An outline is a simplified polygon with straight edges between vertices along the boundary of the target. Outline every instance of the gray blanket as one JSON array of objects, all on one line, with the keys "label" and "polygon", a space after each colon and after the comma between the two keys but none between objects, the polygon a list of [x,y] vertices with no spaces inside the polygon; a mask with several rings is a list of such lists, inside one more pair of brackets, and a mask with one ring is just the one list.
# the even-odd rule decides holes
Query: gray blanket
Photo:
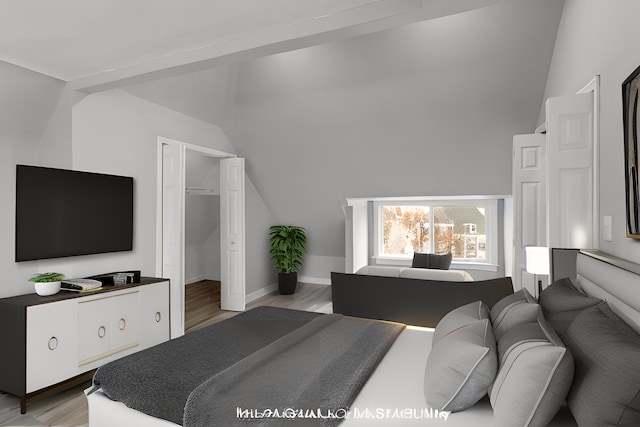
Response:
[{"label": "gray blanket", "polygon": [[[323,315],[278,308],[260,307],[205,329],[219,325],[213,333],[209,330],[192,339],[192,334],[171,342],[111,363],[99,369],[94,378],[95,384],[101,386],[107,395],[147,414],[187,426],[280,425],[284,422],[293,425],[336,425],[404,326],[396,324],[344,317],[340,315]],[[279,418],[285,409],[295,411],[296,417],[291,423]],[[267,410],[278,410],[279,416],[268,416]],[[185,362],[176,367],[177,352]],[[246,331],[242,338],[237,338],[241,328]],[[226,338],[211,338],[221,334]],[[306,418],[315,415],[322,418]],[[205,358],[201,353],[211,354]],[[219,346],[210,346],[216,341]]]},{"label": "gray blanket", "polygon": [[152,416],[181,424],[185,405],[189,394],[201,384],[213,376],[279,338],[293,331],[322,314],[269,307],[259,307],[213,325],[206,327],[173,340],[109,363],[99,368],[93,377],[94,387],[100,387],[109,398],[123,403],[129,407]]},{"label": "gray blanket", "polygon": [[334,426],[342,421],[350,405],[384,355],[403,329],[404,325],[345,317],[341,315],[327,315],[311,322],[260,350],[210,379],[195,390],[190,396],[185,409],[184,427],[247,425],[252,418],[254,425],[267,426],[288,424]]}]

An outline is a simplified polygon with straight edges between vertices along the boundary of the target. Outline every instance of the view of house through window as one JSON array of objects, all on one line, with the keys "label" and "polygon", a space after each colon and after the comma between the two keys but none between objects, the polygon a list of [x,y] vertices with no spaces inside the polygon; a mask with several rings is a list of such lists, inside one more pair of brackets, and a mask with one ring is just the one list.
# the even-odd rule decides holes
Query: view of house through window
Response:
[{"label": "view of house through window", "polygon": [[415,252],[430,253],[445,253],[452,252],[454,259],[464,260],[485,261],[487,257],[487,235],[486,206],[459,205],[455,206],[430,206],[426,205],[410,206],[388,206],[381,206],[382,228],[382,250],[380,255],[397,256],[411,255]]}]

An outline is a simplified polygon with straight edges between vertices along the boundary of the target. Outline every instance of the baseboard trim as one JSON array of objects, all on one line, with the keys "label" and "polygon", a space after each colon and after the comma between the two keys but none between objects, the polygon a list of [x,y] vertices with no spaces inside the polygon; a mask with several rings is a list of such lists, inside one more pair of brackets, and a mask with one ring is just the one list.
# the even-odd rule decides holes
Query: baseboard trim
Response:
[{"label": "baseboard trim", "polygon": [[270,285],[252,292],[248,294],[246,294],[245,301],[247,304],[261,297],[269,294],[273,292],[278,290],[278,285],[279,284],[275,283]]},{"label": "baseboard trim", "polygon": [[203,276],[197,276],[193,278],[188,279],[185,281],[185,285],[187,285],[201,281],[206,280],[207,280],[206,276],[202,275]]},{"label": "baseboard trim", "polygon": [[199,282],[205,280],[220,281],[222,280],[218,277],[197,276],[197,277],[189,279],[185,281],[185,285],[189,285],[190,284]]},{"label": "baseboard trim", "polygon": [[[246,304],[247,304],[255,300],[278,290],[278,283],[274,283],[265,287],[252,292],[246,294],[245,300]],[[326,279],[307,276],[302,276],[298,275],[298,282],[326,285],[331,285],[331,279]]]},{"label": "baseboard trim", "polygon": [[324,278],[320,278],[308,276],[303,276],[299,275],[298,278],[298,282],[310,283],[311,284],[331,285],[331,279]]}]

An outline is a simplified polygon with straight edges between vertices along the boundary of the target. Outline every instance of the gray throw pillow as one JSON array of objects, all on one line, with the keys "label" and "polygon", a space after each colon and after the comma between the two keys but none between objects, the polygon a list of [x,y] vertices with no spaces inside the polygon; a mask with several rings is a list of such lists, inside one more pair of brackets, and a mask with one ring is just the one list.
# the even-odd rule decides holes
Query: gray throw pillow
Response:
[{"label": "gray throw pillow", "polygon": [[526,289],[523,289],[503,298],[494,305],[491,310],[491,318],[495,335],[497,340],[501,339],[505,332],[514,326],[524,323],[530,323],[536,321],[540,310],[539,306],[531,296]]},{"label": "gray throw pillow", "polygon": [[427,268],[445,270],[449,270],[452,260],[452,253],[445,254],[430,254],[429,259],[429,267]]},{"label": "gray throw pillow", "polygon": [[573,353],[576,364],[576,371],[573,385],[567,399],[570,410],[581,427],[621,426],[640,426],[640,336],[612,311],[605,301],[597,305],[583,310],[575,319],[567,331],[564,340]]},{"label": "gray throw pillow", "polygon": [[452,260],[452,253],[442,254],[418,253],[414,253],[411,268],[425,268],[434,269],[449,270]]},{"label": "gray throw pillow", "polygon": [[543,330],[542,330],[537,322],[519,324],[505,332],[497,344],[499,366],[503,365],[504,361],[512,350],[524,341],[526,336],[526,341],[531,342],[540,342],[545,343],[549,341]]},{"label": "gray throw pillow", "polygon": [[540,296],[539,302],[545,317],[558,333],[563,336],[573,321],[580,312],[585,309],[599,304],[602,300],[587,296],[577,290],[569,278],[563,278],[553,283],[543,290]]},{"label": "gray throw pillow", "polygon": [[414,268],[429,268],[429,255],[431,254],[425,253],[414,253],[411,267]]},{"label": "gray throw pillow", "polygon": [[436,325],[432,339],[432,344],[434,344],[448,334],[466,325],[485,319],[489,319],[490,315],[488,307],[481,301],[477,301],[462,306],[455,309],[446,314]]},{"label": "gray throw pillow", "polygon": [[555,333],[548,336],[538,322],[520,324],[509,329],[498,343],[500,355],[500,367],[490,392],[490,401],[494,411],[494,425],[498,427],[544,427],[551,421],[564,401],[572,382],[574,371],[574,362],[571,354],[563,345]]},{"label": "gray throw pillow", "polygon": [[489,319],[485,319],[458,329],[444,337],[433,346],[429,355],[425,372],[424,387],[425,400],[430,407],[443,411],[459,411],[469,408],[486,395],[488,388],[494,380],[497,370],[497,362],[496,345]]},{"label": "gray throw pillow", "polygon": [[491,316],[492,320],[497,318],[504,309],[511,304],[515,302],[525,302],[525,297],[524,292],[522,289],[510,295],[508,295],[495,303],[491,309]]}]

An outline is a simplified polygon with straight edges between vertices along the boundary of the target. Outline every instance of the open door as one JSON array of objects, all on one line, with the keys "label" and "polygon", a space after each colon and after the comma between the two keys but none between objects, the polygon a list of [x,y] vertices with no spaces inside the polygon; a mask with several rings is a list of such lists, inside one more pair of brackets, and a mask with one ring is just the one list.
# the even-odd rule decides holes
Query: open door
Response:
[{"label": "open door", "polygon": [[245,309],[245,195],[244,158],[225,158],[220,161],[220,182],[221,194],[220,198],[221,216],[221,307],[224,310],[242,311]]},{"label": "open door", "polygon": [[232,154],[209,148],[190,144],[158,136],[159,149],[158,154],[158,202],[156,272],[157,276],[170,279],[170,330],[172,339],[184,335],[185,285],[185,159],[187,150],[195,151],[208,156],[221,159],[220,164],[221,209],[220,216],[221,242],[221,308],[225,310],[243,311],[245,306],[245,192],[244,159],[236,157]]},{"label": "open door", "polygon": [[547,246],[558,248],[593,248],[598,238],[598,220],[594,203],[594,189],[597,184],[594,160],[594,97],[593,92],[575,95],[549,98],[546,105],[548,149],[548,208]]},{"label": "open door", "polygon": [[162,277],[170,279],[170,335],[172,339],[184,335],[184,238],[184,178],[185,174],[184,161],[184,146],[179,144],[162,144]]},{"label": "open door", "polygon": [[547,192],[546,169],[547,158],[546,151],[546,136],[542,134],[530,134],[528,135],[515,135],[513,141],[514,152],[513,157],[513,185],[514,211],[514,258],[513,277],[516,290],[526,288],[533,295],[537,295],[537,287],[535,283],[534,276],[526,272],[525,257],[525,246],[546,246],[546,202]]}]

